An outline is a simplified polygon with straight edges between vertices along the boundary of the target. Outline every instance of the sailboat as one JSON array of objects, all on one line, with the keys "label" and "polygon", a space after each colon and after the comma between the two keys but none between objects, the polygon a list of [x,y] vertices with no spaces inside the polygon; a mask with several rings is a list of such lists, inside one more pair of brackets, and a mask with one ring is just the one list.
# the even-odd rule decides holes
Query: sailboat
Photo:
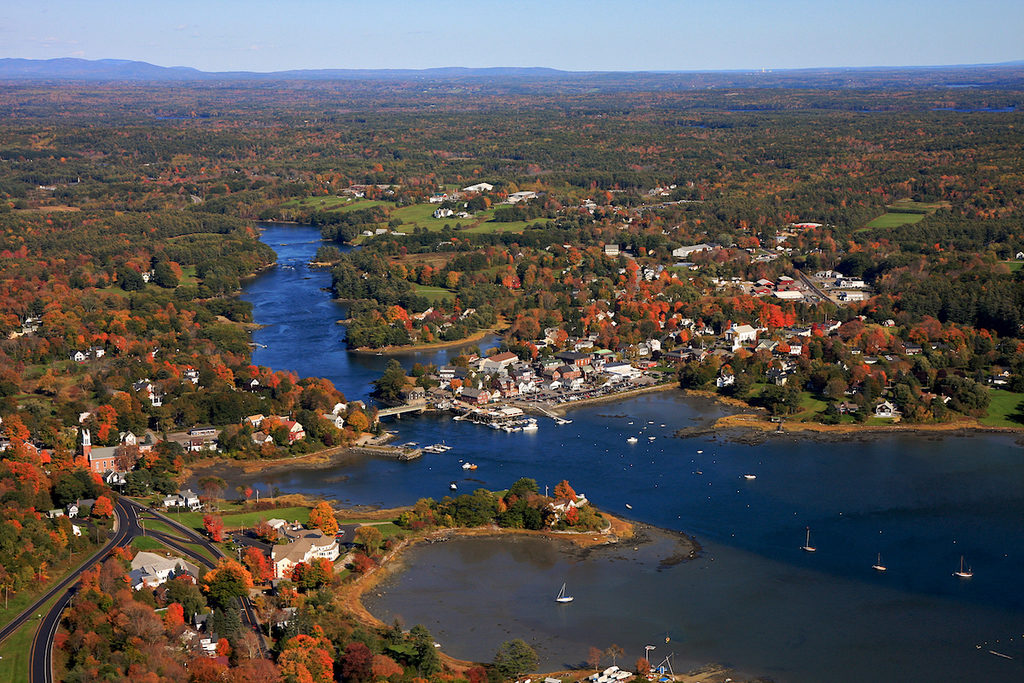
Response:
[{"label": "sailboat", "polygon": [[800,548],[806,552],[815,552],[816,548],[810,544],[810,534],[809,527],[807,527],[806,532],[806,536],[805,545]]},{"label": "sailboat", "polygon": [[556,602],[562,603],[566,603],[570,602],[574,600],[573,596],[565,595],[566,588],[566,584],[564,582],[561,589],[556,597]]},{"label": "sailboat", "polygon": [[973,574],[972,570],[969,568],[965,570],[964,567],[964,557],[965,556],[961,555],[960,562],[960,567],[959,571],[954,572],[953,575],[960,578],[971,578]]},{"label": "sailboat", "polygon": [[879,572],[883,572],[887,571],[887,567],[881,563],[880,552],[877,556],[876,564],[872,565],[872,569],[873,569]]}]

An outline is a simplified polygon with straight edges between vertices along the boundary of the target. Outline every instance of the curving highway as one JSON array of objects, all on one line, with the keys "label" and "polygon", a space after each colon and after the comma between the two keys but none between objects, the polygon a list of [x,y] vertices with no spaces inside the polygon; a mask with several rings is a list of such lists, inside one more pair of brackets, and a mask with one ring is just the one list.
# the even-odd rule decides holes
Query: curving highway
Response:
[{"label": "curving highway", "polygon": [[[150,536],[208,568],[213,568],[215,564],[209,557],[198,552],[187,544],[200,546],[218,558],[225,557],[220,548],[201,535],[166,516],[126,498],[120,498],[115,501],[115,527],[113,536],[103,547],[20,614],[0,631],[0,643],[39,611],[44,604],[55,596],[60,596],[51,608],[42,616],[31,645],[29,683],[50,683],[54,680],[52,666],[52,651],[54,639],[60,624],[62,612],[73,599],[75,584],[82,573],[100,561],[114,548],[126,546],[137,536],[146,535],[140,515],[159,520],[181,534],[180,537],[162,532],[147,532]],[[261,654],[266,657],[268,649],[250,601],[243,598],[241,605],[242,618],[259,636]]]}]

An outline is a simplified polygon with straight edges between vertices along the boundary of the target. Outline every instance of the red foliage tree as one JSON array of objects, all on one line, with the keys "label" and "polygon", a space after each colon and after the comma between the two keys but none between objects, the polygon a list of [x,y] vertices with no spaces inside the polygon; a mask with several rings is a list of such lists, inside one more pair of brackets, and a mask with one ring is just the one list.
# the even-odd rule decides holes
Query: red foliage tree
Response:
[{"label": "red foliage tree", "polygon": [[341,672],[344,679],[353,683],[363,683],[369,679],[372,673],[373,654],[365,644],[359,641],[353,641],[347,645],[341,659]]},{"label": "red foliage tree", "polygon": [[97,517],[111,517],[113,514],[113,506],[109,498],[105,495],[101,495],[96,500],[91,511],[92,516]]},{"label": "red foliage tree", "polygon": [[271,580],[273,577],[273,568],[268,559],[258,548],[250,547],[243,553],[243,562],[252,575],[254,581],[261,583]]},{"label": "red foliage tree", "polygon": [[223,533],[224,523],[222,518],[212,515],[205,515],[203,519],[204,528],[210,536],[214,542],[219,542],[223,541]]}]

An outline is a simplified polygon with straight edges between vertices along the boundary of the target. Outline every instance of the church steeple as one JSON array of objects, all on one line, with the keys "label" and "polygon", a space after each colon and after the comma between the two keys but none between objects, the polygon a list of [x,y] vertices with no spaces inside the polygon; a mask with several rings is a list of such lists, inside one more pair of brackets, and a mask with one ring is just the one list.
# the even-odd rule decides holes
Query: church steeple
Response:
[{"label": "church steeple", "polygon": [[82,434],[82,455],[88,459],[90,455],[91,451],[91,438],[90,433],[88,429],[82,428],[81,432]]}]

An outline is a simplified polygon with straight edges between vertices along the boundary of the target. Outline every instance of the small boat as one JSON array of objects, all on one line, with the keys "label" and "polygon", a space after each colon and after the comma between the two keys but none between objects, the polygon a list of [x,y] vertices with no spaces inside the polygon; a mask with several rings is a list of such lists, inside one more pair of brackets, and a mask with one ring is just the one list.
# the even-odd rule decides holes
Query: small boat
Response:
[{"label": "small boat", "polygon": [[627,443],[634,444],[636,444],[638,441],[637,437],[632,436],[626,439]]},{"label": "small boat", "polygon": [[953,575],[960,578],[970,578],[974,575],[970,568],[964,569],[964,557],[965,556],[961,555],[960,562],[960,567],[959,571],[954,572]]},{"label": "small boat", "polygon": [[756,475],[752,474],[745,474],[744,473],[743,478],[747,480],[754,480],[756,479]]},{"label": "small boat", "polygon": [[455,481],[451,481],[449,485],[450,490],[457,490],[457,484]]},{"label": "small boat", "polygon": [[701,454],[705,451],[701,450],[697,450],[696,452],[697,454]]},{"label": "small boat", "polygon": [[648,437],[649,441],[654,441],[656,438],[656,436],[650,436]]},{"label": "small boat", "polygon": [[471,470],[476,468],[476,465],[473,464],[469,462],[465,462],[462,466],[462,469],[467,470]]},{"label": "small boat", "polygon": [[521,427],[522,431],[538,431],[538,425],[536,419],[531,418],[527,420],[526,424]]},{"label": "small boat", "polygon": [[561,589],[556,597],[556,602],[565,603],[571,602],[575,599],[571,596],[565,595],[566,586],[565,582],[561,588]]},{"label": "small boat", "polygon": [[806,534],[805,545],[801,547],[801,550],[811,553],[815,552],[817,548],[810,544],[810,534],[809,527],[806,528]]},{"label": "small boat", "polygon": [[879,572],[883,572],[887,571],[887,567],[881,563],[880,552],[877,556],[876,564],[872,565],[872,569],[873,569]]},{"label": "small boat", "polygon": [[632,508],[631,504],[627,503],[625,505],[626,508],[631,510]]}]

